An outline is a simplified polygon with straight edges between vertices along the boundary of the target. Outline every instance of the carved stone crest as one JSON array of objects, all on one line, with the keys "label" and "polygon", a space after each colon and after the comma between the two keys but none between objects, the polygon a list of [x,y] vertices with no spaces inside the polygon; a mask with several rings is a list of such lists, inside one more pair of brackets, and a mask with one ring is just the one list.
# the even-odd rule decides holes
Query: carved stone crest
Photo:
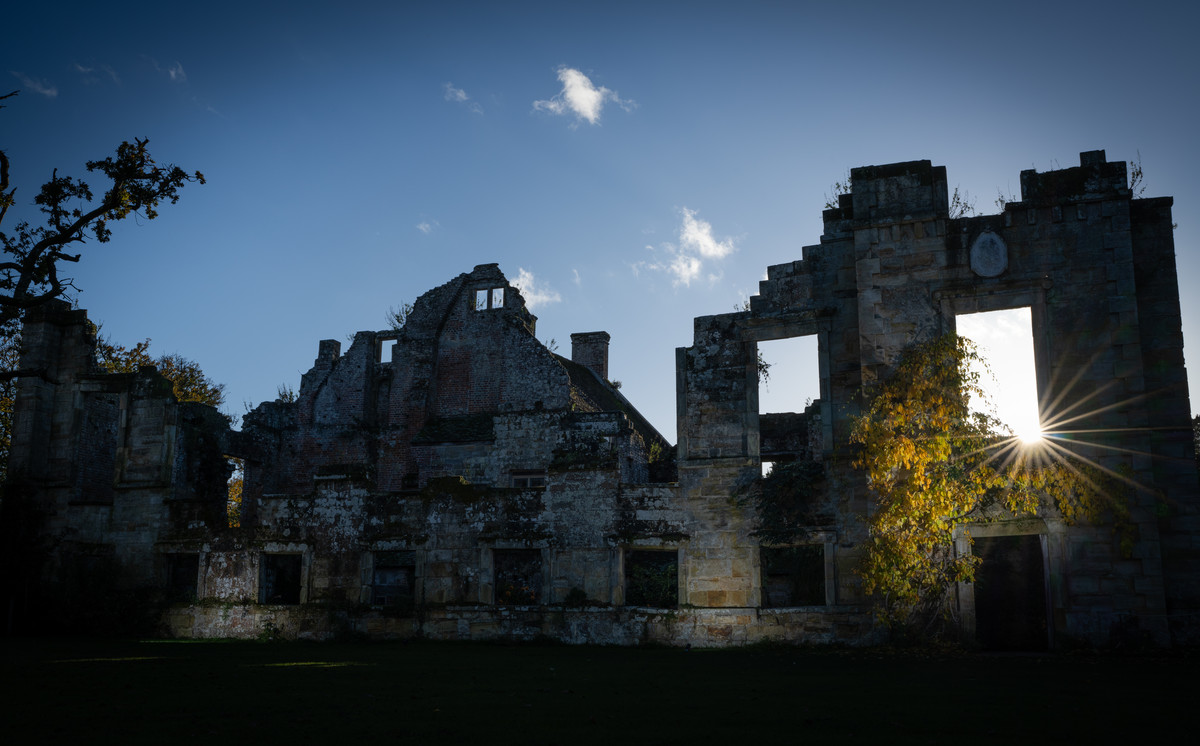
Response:
[{"label": "carved stone crest", "polygon": [[970,267],[978,275],[984,277],[995,277],[1001,275],[1008,267],[1007,246],[1001,237],[990,230],[986,230],[976,237],[970,248]]}]

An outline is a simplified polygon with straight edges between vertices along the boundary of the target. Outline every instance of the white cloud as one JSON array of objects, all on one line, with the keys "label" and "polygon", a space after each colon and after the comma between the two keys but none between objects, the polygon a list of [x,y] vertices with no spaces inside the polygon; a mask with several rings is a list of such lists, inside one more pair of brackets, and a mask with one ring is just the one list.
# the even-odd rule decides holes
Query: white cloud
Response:
[{"label": "white cloud", "polygon": [[558,68],[557,77],[563,85],[563,90],[550,99],[533,101],[534,110],[546,111],[558,115],[570,113],[575,115],[577,122],[584,120],[593,125],[598,123],[604,105],[610,101],[628,111],[637,106],[634,101],[621,99],[616,92],[602,86],[597,88],[588,77],[578,70],[563,66]]},{"label": "white cloud", "polygon": [[483,110],[480,104],[472,100],[468,94],[462,89],[454,87],[450,82],[444,83],[444,97],[446,101],[464,104],[472,113],[482,114]]},{"label": "white cloud", "polygon": [[702,261],[698,258],[677,252],[667,268],[674,277],[674,284],[690,286],[691,281],[696,279],[700,276],[702,269]]},{"label": "white cloud", "polygon": [[711,224],[696,217],[696,211],[682,208],[683,222],[680,231],[680,237],[681,249],[696,252],[706,258],[715,259],[723,258],[734,250],[732,239],[728,238],[724,241],[717,241],[713,235]]},{"label": "white cloud", "polygon": [[49,83],[40,79],[35,79],[15,71],[11,71],[13,76],[17,78],[25,88],[49,98],[54,98],[58,95],[58,91],[56,87]]},{"label": "white cloud", "polygon": [[434,220],[431,221],[427,220],[419,223],[415,226],[418,230],[427,235],[430,234],[439,225],[438,221]]},{"label": "white cloud", "polygon": [[573,275],[573,281],[577,286],[581,286],[581,277],[577,269],[572,269]]},{"label": "white cloud", "polygon": [[532,273],[523,268],[519,268],[517,277],[511,283],[520,291],[525,300],[527,308],[531,310],[539,306],[562,301],[560,294],[543,283],[539,283]]},{"label": "white cloud", "polygon": [[653,260],[636,262],[632,267],[635,276],[639,276],[642,269],[669,273],[674,285],[690,286],[693,281],[706,277],[710,285],[716,284],[724,274],[705,264],[721,260],[737,249],[731,236],[719,241],[714,235],[711,224],[697,217],[697,211],[682,207],[681,211],[682,219],[679,231],[679,245],[666,242],[657,247],[646,245],[648,251],[661,253],[660,257]]}]

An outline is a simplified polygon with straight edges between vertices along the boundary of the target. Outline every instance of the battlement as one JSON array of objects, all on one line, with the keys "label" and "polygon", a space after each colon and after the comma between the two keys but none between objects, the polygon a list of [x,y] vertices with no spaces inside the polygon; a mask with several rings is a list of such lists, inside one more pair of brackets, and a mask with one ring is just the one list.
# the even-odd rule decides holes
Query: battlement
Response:
[{"label": "battlement", "polygon": [[948,216],[947,176],[945,166],[934,167],[928,159],[877,166],[853,168],[851,174],[853,216],[856,223],[871,222],[916,220]]},{"label": "battlement", "polygon": [[1129,197],[1127,166],[1124,161],[1107,162],[1104,150],[1080,152],[1080,166],[1040,173],[1033,169],[1022,171],[1020,175],[1022,201],[1042,206],[1072,202]]}]

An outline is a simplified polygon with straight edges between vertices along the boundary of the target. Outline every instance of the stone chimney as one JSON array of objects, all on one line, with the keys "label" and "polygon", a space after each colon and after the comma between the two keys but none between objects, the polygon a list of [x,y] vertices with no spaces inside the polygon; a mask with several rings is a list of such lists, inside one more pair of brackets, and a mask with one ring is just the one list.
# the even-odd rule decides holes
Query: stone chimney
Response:
[{"label": "stone chimney", "polygon": [[598,332],[576,333],[571,334],[572,351],[571,360],[588,368],[594,372],[603,380],[608,380],[608,351],[610,336],[607,332],[599,331]]}]

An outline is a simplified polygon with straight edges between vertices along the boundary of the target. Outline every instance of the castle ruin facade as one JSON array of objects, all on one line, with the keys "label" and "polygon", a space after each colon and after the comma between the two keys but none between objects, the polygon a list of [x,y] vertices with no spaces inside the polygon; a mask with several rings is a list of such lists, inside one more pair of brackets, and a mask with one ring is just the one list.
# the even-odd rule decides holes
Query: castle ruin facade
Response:
[{"label": "castle ruin facade", "polygon": [[[873,497],[846,452],[864,388],[886,376],[906,346],[954,331],[959,314],[1029,307],[1043,419],[1089,434],[1091,459],[1128,475],[1133,545],[1122,547],[1107,522],[1069,524],[1051,510],[972,526],[957,548],[983,557],[978,582],[957,587],[952,601],[964,635],[991,647],[1039,648],[1077,641],[1105,645],[1131,634],[1164,645],[1196,642],[1200,603],[1200,504],[1183,351],[1170,198],[1133,199],[1124,165],[1094,150],[1072,169],[1021,173],[1022,197],[994,215],[951,218],[945,169],[920,161],[853,169],[852,190],[824,214],[824,234],[794,262],[770,267],[747,310],[696,318],[693,344],[676,352],[678,444],[671,445],[608,380],[608,333],[573,334],[571,358],[557,355],[535,339],[536,320],[496,265],[482,265],[419,297],[400,329],[355,334],[349,348],[324,340],[293,401],[263,402],[235,433],[208,407],[179,403],[156,370],[123,375],[98,373],[85,313],[51,305],[30,313],[24,328],[19,388],[9,470],[45,510],[45,533],[54,540],[42,576],[59,594],[94,585],[100,575],[121,588],[155,588],[166,603],[160,619],[169,635],[248,638],[268,629],[293,637],[552,638],[575,643],[724,645],[766,641],[872,643],[884,638],[857,574]],[[800,413],[759,413],[758,343],[802,335],[817,338],[821,397]],[[811,463],[820,485],[805,496],[807,524],[784,542],[763,540],[770,528],[743,495],[769,461]],[[230,526],[225,513],[230,457],[245,467],[240,525]]]}]

